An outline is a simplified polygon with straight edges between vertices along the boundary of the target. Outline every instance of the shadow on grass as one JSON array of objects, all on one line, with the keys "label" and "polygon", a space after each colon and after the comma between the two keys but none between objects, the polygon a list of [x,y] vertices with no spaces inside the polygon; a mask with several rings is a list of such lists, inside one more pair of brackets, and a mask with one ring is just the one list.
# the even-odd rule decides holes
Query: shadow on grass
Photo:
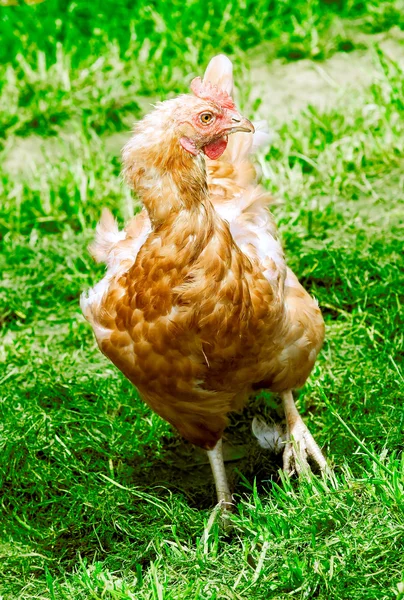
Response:
[{"label": "shadow on grass", "polygon": [[[200,538],[204,521],[217,501],[212,474],[206,453],[185,441],[177,435],[163,435],[158,450],[143,439],[141,452],[135,452],[129,441],[131,431],[136,432],[135,422],[128,423],[124,413],[116,417],[113,432],[122,434],[115,443],[108,444],[108,435],[112,438],[109,419],[102,420],[100,406],[93,406],[88,422],[85,407],[89,405],[89,398],[83,394],[72,394],[70,389],[53,387],[36,404],[41,410],[38,420],[30,421],[32,428],[27,442],[16,444],[10,450],[4,488],[4,507],[9,530],[24,549],[27,545],[43,556],[52,572],[61,566],[69,568],[76,564],[78,556],[89,561],[106,559],[112,569],[122,568],[119,557],[130,545],[134,570],[146,568],[156,557],[152,541],[157,533],[173,526],[183,535],[194,541]],[[267,494],[273,480],[279,482],[278,472],[282,459],[260,449],[251,431],[251,422],[254,415],[261,414],[266,418],[280,419],[274,413],[274,406],[265,405],[263,397],[252,401],[241,415],[233,415],[224,436],[224,453],[229,482],[237,503],[241,497],[250,497],[255,482],[262,497]],[[19,561],[17,552],[7,559],[9,568]],[[74,437],[75,445],[69,443]],[[93,420],[98,413],[98,422]]]},{"label": "shadow on grass", "polygon": [[[162,458],[156,458],[151,467],[144,469],[141,458],[127,462],[128,467],[133,469],[131,480],[136,487],[155,493],[164,499],[169,493],[179,493],[184,496],[189,507],[200,510],[213,508],[216,502],[216,493],[209,461],[205,452],[176,436],[163,441]],[[224,437],[224,458],[230,487],[234,494],[236,502],[239,497],[249,495],[253,489],[254,479],[259,490],[267,490],[272,480],[279,480],[278,471],[281,466],[282,458],[260,448],[250,431],[246,432],[246,421],[244,416],[232,417],[232,423]]]}]

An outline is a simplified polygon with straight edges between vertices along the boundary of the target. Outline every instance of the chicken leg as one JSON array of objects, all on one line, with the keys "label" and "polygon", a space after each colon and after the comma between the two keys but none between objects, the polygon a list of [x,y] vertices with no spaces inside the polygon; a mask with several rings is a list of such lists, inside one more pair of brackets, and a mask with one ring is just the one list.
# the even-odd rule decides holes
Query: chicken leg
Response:
[{"label": "chicken leg", "polygon": [[223,458],[222,445],[222,439],[220,439],[212,450],[208,450],[207,452],[211,467],[215,483],[218,501],[218,503],[224,511],[231,509],[232,503],[232,496],[229,489]]},{"label": "chicken leg", "polygon": [[281,394],[286,421],[286,445],[283,454],[283,470],[290,475],[294,472],[298,474],[309,469],[308,457],[310,457],[317,465],[322,472],[328,467],[326,461],[319,447],[303,421],[296,407],[293,397],[292,391],[289,390]]}]

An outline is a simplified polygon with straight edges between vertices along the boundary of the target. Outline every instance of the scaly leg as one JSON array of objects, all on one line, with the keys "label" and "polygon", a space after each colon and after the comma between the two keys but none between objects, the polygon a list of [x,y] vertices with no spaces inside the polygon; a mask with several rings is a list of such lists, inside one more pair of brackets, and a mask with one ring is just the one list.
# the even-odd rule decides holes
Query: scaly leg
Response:
[{"label": "scaly leg", "polygon": [[232,497],[229,488],[223,459],[222,446],[222,438],[217,443],[213,450],[207,451],[216,487],[217,496],[219,505],[221,506],[223,510],[227,510],[231,509],[232,503]]},{"label": "scaly leg", "polygon": [[309,469],[309,465],[307,459],[309,457],[317,464],[321,471],[327,470],[327,463],[319,447],[303,421],[296,407],[291,389],[281,394],[286,419],[287,433],[287,443],[283,455],[283,468],[285,472],[291,474],[294,472],[299,473]]}]

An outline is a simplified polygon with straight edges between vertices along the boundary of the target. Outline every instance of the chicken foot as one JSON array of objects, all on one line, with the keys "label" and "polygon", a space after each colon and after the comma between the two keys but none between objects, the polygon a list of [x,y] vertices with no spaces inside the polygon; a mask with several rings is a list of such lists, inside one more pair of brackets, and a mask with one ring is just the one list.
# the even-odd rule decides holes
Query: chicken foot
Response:
[{"label": "chicken foot", "polygon": [[307,459],[311,458],[321,471],[327,470],[327,463],[319,447],[307,427],[304,423],[296,407],[293,397],[292,391],[289,390],[281,394],[286,420],[286,445],[283,454],[283,469],[286,473],[291,474],[295,472],[299,474],[309,469],[309,464]]},{"label": "chicken foot", "polygon": [[221,507],[223,511],[230,510],[232,505],[232,496],[229,488],[224,464],[222,446],[222,439],[220,439],[212,450],[208,450],[207,452],[211,467],[215,483],[218,501],[218,503]]}]

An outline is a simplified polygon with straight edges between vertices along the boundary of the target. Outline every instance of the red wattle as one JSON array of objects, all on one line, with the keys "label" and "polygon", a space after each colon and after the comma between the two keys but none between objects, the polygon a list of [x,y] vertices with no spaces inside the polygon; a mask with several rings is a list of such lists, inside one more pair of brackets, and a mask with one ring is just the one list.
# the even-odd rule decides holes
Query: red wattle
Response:
[{"label": "red wattle", "polygon": [[204,153],[211,159],[214,160],[218,158],[223,154],[226,149],[228,141],[227,142],[227,137],[223,137],[218,140],[207,145],[203,149]]}]

